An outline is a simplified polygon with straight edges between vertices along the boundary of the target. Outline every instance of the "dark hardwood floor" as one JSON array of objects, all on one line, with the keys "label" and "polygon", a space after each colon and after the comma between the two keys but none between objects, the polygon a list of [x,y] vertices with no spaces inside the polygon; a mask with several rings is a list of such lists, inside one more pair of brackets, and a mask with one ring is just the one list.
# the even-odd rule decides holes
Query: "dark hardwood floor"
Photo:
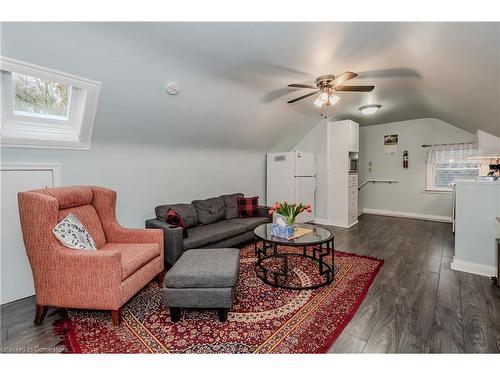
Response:
[{"label": "dark hardwood floor", "polygon": [[331,353],[500,353],[500,289],[492,285],[489,278],[451,270],[450,265],[453,256],[454,238],[451,232],[451,224],[387,217],[364,215],[355,227],[348,229],[331,227],[335,235],[335,248],[356,253],[384,259],[385,263],[357,313],[330,349]]},{"label": "dark hardwood floor", "polygon": [[[330,227],[334,232],[336,249],[384,259],[385,263],[357,313],[331,348],[333,353],[500,353],[500,289],[494,286],[488,278],[451,270],[450,265],[453,254],[454,239],[450,224],[368,215],[363,215],[357,225],[349,229]],[[62,350],[58,337],[52,333],[52,323],[57,317],[49,315],[41,326],[33,326],[34,300],[32,297],[1,306],[1,347],[4,352],[18,348],[28,348],[27,351],[53,352]]]}]

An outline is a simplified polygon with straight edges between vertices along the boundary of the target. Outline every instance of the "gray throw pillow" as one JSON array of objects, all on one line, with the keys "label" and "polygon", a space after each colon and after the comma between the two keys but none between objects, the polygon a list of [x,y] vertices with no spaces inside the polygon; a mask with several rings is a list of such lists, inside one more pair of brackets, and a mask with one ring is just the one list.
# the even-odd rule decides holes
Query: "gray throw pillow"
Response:
[{"label": "gray throw pillow", "polygon": [[211,198],[203,200],[194,200],[192,203],[195,208],[198,215],[199,220],[200,224],[208,224],[216,222],[224,218],[225,212],[224,202],[222,198],[218,197],[216,198]]},{"label": "gray throw pillow", "polygon": [[238,197],[242,198],[245,196],[241,193],[233,193],[235,194],[223,195],[219,197],[223,199],[226,212],[225,213],[225,218],[228,219],[238,218],[238,208],[237,201]]}]

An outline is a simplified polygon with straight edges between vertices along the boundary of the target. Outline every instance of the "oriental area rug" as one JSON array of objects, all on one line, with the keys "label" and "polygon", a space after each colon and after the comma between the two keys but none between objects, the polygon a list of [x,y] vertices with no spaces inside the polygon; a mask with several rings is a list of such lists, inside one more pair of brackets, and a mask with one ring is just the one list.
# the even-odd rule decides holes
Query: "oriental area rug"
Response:
[{"label": "oriental area rug", "polygon": [[[255,270],[256,258],[253,244],[241,249],[240,275],[234,304],[226,322],[219,322],[216,310],[185,310],[179,323],[170,322],[169,310],[162,305],[162,291],[159,285],[153,281],[128,302],[122,309],[122,321],[119,327],[112,326],[109,312],[82,310],[61,310],[62,318],[55,323],[55,332],[61,336],[67,352],[75,353],[323,353],[327,351],[356,312],[383,263],[381,260],[339,251],[335,251],[335,280],[327,286],[311,290],[289,290],[268,286],[258,278]],[[309,285],[317,273],[318,265],[304,258],[297,257],[296,263],[291,265],[296,284]],[[302,251],[290,247],[287,252]]]}]

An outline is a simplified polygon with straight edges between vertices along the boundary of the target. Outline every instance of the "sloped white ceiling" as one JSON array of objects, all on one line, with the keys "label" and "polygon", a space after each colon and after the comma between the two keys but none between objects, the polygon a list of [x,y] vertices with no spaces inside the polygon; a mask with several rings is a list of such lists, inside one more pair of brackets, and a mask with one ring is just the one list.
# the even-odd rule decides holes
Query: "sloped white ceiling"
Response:
[{"label": "sloped white ceiling", "polygon": [[[103,82],[94,138],[102,141],[156,143],[185,147],[203,147],[268,150],[289,148],[320,120],[321,114],[341,119],[350,118],[359,122],[362,126],[416,118],[435,117],[474,133],[478,128],[500,136],[500,24],[496,23],[2,23],[1,54]],[[308,91],[285,88],[288,83],[311,83],[319,74],[341,74],[348,69],[360,75],[351,84],[375,84],[373,93],[340,93],[341,100],[325,113],[313,106],[311,98],[290,106],[285,102]],[[361,116],[358,107],[371,103],[383,105],[379,113],[370,117]],[[165,85],[170,81],[178,82],[181,92],[173,98],[165,92]]]}]

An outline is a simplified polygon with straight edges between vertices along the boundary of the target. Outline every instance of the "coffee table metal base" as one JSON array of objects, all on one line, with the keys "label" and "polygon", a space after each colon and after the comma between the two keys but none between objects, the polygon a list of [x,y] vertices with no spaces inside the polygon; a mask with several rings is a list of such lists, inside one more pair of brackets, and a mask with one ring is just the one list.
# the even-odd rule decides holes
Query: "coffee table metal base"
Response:
[{"label": "coffee table metal base", "polygon": [[[302,253],[280,253],[278,248],[280,245],[260,239],[255,239],[255,252],[258,259],[256,265],[257,276],[267,285],[291,290],[306,290],[319,288],[331,284],[334,279],[334,243],[333,238],[325,243],[310,246],[313,250],[308,252],[308,247],[304,245]],[[289,265],[291,257],[298,257],[312,260],[317,263],[318,269],[318,276],[322,277],[323,281],[314,284],[302,286],[293,286],[285,284],[293,272]],[[263,263],[270,259],[280,259],[282,262],[281,270],[277,271],[266,268]],[[331,261],[329,265],[325,258],[331,254]],[[258,247],[258,242],[262,242],[262,248]],[[267,250],[271,250],[269,254]]]}]

